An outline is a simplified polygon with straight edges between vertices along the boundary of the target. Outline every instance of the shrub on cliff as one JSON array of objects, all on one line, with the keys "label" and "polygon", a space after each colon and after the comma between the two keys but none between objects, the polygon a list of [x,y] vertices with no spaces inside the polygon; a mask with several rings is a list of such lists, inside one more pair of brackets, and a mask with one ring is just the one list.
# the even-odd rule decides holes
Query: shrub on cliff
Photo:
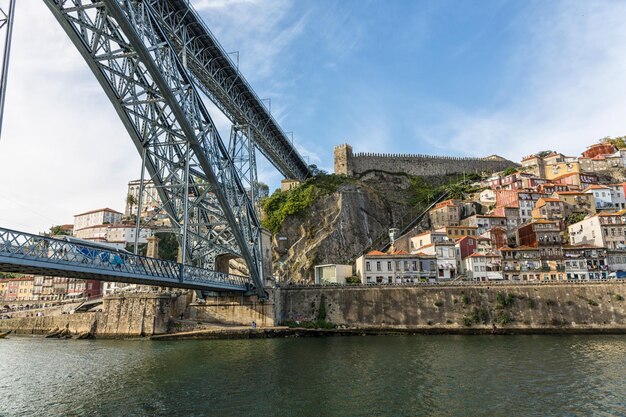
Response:
[{"label": "shrub on cliff", "polygon": [[350,180],[346,176],[328,175],[321,174],[309,179],[300,185],[288,191],[283,191],[277,190],[268,198],[263,201],[263,209],[265,216],[262,225],[273,233],[277,233],[282,225],[287,216],[302,214],[319,198],[337,191],[340,185]]}]

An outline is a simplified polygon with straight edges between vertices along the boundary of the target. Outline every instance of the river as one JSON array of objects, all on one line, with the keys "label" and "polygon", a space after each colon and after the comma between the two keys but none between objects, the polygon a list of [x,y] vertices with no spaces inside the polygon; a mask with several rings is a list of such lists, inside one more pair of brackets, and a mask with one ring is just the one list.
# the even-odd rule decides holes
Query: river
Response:
[{"label": "river", "polygon": [[80,341],[14,337],[0,341],[0,416],[391,416],[626,416],[626,336],[383,336],[163,342],[110,340]]}]

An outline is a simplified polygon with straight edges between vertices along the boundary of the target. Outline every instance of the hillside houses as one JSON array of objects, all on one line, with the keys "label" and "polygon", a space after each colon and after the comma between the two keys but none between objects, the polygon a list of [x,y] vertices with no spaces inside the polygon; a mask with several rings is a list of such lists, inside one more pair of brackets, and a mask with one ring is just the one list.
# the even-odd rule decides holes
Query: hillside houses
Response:
[{"label": "hillside houses", "polygon": [[[402,253],[371,252],[360,258],[357,273],[362,282],[441,282],[457,280],[492,282],[507,280],[514,281],[549,281],[606,279],[626,271],[626,184],[622,175],[626,166],[626,149],[617,149],[611,142],[606,141],[589,146],[579,157],[568,156],[557,152],[543,152],[523,158],[519,168],[494,174],[480,182],[480,190],[474,194],[441,201],[427,213],[432,229],[406,237],[409,243],[409,251]],[[416,267],[416,271],[399,269],[405,260]],[[425,259],[431,262],[423,274],[417,265],[422,266]]]}]

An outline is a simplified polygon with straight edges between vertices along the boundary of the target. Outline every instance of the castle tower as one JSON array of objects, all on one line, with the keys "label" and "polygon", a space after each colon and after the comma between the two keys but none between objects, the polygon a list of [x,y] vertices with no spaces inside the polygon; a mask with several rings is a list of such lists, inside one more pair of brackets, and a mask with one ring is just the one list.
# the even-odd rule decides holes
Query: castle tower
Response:
[{"label": "castle tower", "polygon": [[347,144],[343,144],[334,147],[334,172],[336,175],[340,175],[353,176],[353,167],[352,162],[353,154],[352,147]]}]

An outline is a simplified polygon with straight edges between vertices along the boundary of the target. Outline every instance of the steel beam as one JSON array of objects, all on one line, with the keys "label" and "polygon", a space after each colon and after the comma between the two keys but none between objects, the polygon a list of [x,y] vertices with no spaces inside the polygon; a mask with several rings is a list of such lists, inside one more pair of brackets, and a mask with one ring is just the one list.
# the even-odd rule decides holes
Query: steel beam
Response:
[{"label": "steel beam", "polygon": [[[159,194],[173,227],[186,229],[187,239],[181,242],[185,247],[190,267],[214,269],[216,256],[227,254],[242,257],[247,264],[253,286],[260,296],[264,296],[260,265],[261,254],[258,249],[258,222],[256,214],[232,159],[222,141],[181,59],[145,1],[105,0],[95,3],[84,0],[44,0],[84,58],[110,99],[140,153],[146,152],[146,168]],[[190,152],[188,177],[186,173],[186,152]]]}]

